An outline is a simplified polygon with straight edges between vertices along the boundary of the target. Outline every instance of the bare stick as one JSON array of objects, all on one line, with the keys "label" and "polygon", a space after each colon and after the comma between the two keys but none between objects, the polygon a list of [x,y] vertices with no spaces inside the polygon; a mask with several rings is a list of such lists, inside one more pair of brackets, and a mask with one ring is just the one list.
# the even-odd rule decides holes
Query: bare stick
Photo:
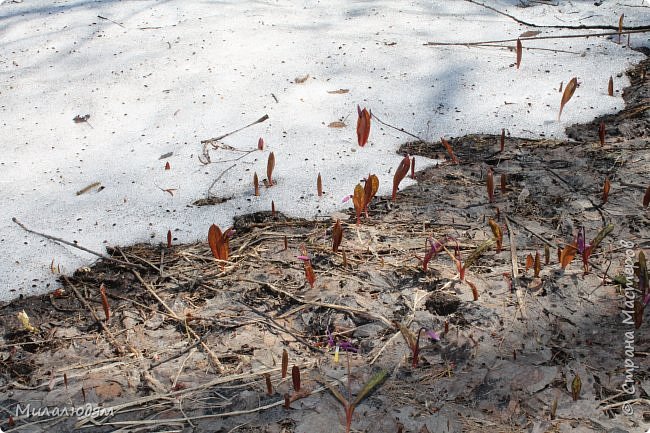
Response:
[{"label": "bare stick", "polygon": [[518,285],[518,267],[517,258],[516,245],[513,232],[509,222],[509,218],[505,215],[505,221],[509,236],[511,254],[512,272],[512,288],[515,289],[518,302],[521,313],[523,318],[526,318],[526,314],[525,305],[522,292]]},{"label": "bare stick", "polygon": [[14,217],[12,217],[12,221],[22,228],[24,230],[28,232],[62,244],[70,246],[86,252],[101,258],[105,260],[120,264],[125,266],[138,268],[141,269],[145,268],[141,265],[135,264],[124,261],[110,257],[74,243],[65,240],[57,237],[38,232],[28,228]]},{"label": "bare stick", "polygon": [[[532,23],[527,22],[517,18],[516,17],[505,12],[499,10],[491,6],[484,4],[474,0],[464,0],[466,1],[493,11],[498,14],[505,16],[513,20],[518,23],[531,27],[538,28],[551,28],[574,29],[605,29],[618,30],[618,26],[606,25],[580,25],[576,26],[566,25],[539,25]],[[640,27],[627,27],[627,29],[637,29]],[[646,26],[639,28],[648,28]]]},{"label": "bare stick", "polygon": [[154,290],[140,275],[137,271],[133,270],[132,272],[149,293],[162,305],[173,318],[181,324],[186,332],[194,338],[197,339],[212,361],[215,365],[219,373],[224,373],[224,368],[217,356],[209,347],[205,342],[201,341],[200,336],[189,326],[185,320],[177,316],[175,312],[162,300]]},{"label": "bare stick", "polygon": [[227,133],[220,136],[204,140],[201,141],[201,144],[212,143],[220,140],[226,137],[241,131],[247,128],[265,121],[270,117],[266,114],[257,120],[245,126],[233,131]]},{"label": "bare stick", "polygon": [[423,142],[427,141],[418,136],[403,129],[404,128],[399,128],[384,122],[380,119],[373,113],[371,113],[371,116],[381,124],[388,127],[408,135],[419,140]]},{"label": "bare stick", "polygon": [[[619,32],[607,32],[605,33],[593,33],[589,34],[567,35],[548,36],[524,37],[509,39],[487,41],[469,42],[427,42],[422,45],[428,46],[472,46],[479,45],[496,44],[512,42],[516,42],[518,39],[522,41],[528,40],[532,41],[537,40],[560,39],[598,37],[619,35]],[[645,27],[641,29],[625,31],[620,34],[629,34],[650,32],[650,27]]]}]

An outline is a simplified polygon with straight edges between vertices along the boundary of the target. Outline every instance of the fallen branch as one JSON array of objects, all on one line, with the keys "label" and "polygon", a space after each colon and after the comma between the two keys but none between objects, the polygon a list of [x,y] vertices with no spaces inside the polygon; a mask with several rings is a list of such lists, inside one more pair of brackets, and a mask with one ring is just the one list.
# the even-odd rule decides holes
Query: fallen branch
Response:
[{"label": "fallen branch", "polygon": [[[511,39],[507,39],[487,41],[467,42],[427,42],[422,45],[429,46],[470,46],[494,44],[499,44],[511,42],[516,42],[517,40],[526,41],[558,39],[599,37],[619,35],[618,31],[612,32],[571,35],[544,36],[530,37],[523,37]],[[646,26],[635,30],[624,31],[619,34],[629,34],[650,32],[650,27]]]},{"label": "fallen branch", "polygon": [[525,303],[523,298],[523,294],[522,290],[518,287],[518,274],[519,270],[518,267],[517,258],[516,245],[513,232],[509,222],[509,218],[505,216],[505,221],[508,231],[510,246],[511,255],[512,275],[512,289],[515,290],[518,303],[522,316],[525,319],[527,316],[525,308]]},{"label": "fallen branch", "polygon": [[22,228],[24,230],[28,232],[65,245],[73,247],[96,256],[101,258],[105,260],[120,264],[121,265],[139,269],[145,269],[144,266],[136,264],[131,263],[110,257],[74,243],[65,240],[57,237],[39,232],[33,230],[28,228],[14,217],[12,217],[12,221]]},{"label": "fallen branch", "polygon": [[269,116],[265,114],[264,116],[253,122],[247,125],[233,131],[224,134],[220,136],[204,140],[201,141],[201,144],[210,144],[221,140],[224,138],[234,134],[254,125],[261,123],[269,119]]},{"label": "fallen branch", "polygon": [[[606,25],[579,25],[575,26],[569,25],[539,25],[527,22],[517,18],[514,16],[490,6],[474,0],[464,0],[470,3],[480,6],[493,11],[498,14],[505,16],[520,24],[536,28],[550,28],[573,29],[605,29],[618,30],[618,26]],[[635,29],[647,28],[647,26],[642,26],[638,27],[624,27],[624,29],[636,30]]]}]

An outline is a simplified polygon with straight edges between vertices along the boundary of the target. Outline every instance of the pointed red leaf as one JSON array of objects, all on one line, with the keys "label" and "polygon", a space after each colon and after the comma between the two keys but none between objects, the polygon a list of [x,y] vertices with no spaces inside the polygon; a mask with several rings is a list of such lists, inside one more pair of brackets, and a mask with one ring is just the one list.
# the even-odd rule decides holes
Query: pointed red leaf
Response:
[{"label": "pointed red leaf", "polygon": [[362,111],[358,105],[358,111],[357,132],[358,142],[359,146],[363,147],[368,141],[370,129],[371,121],[371,114],[365,107]]},{"label": "pointed red leaf", "polygon": [[407,153],[402,160],[394,174],[392,196],[392,201],[396,200],[396,196],[398,188],[400,183],[409,172],[410,164],[410,159]]}]

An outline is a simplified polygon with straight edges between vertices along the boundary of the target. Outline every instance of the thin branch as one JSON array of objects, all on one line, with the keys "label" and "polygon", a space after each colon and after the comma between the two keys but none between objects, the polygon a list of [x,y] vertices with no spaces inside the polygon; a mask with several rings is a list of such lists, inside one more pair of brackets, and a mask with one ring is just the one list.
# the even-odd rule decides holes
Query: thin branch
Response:
[{"label": "thin branch", "polygon": [[265,114],[265,115],[260,118],[257,120],[245,126],[217,137],[212,138],[204,140],[201,141],[201,144],[210,144],[214,142],[219,141],[228,136],[232,135],[256,124],[261,123],[269,119],[269,116]]},{"label": "thin branch", "polygon": [[28,232],[65,245],[73,247],[96,256],[105,260],[120,264],[121,265],[141,269],[145,269],[144,266],[127,262],[107,256],[79,245],[54,236],[35,231],[26,227],[23,223],[19,222],[15,217],[12,217],[12,221],[22,228],[24,230]]},{"label": "thin branch", "polygon": [[381,124],[388,127],[408,135],[421,141],[426,143],[426,140],[425,140],[420,137],[401,128],[396,127],[385,122],[380,119],[373,113],[371,113],[371,116]]},{"label": "thin branch", "polygon": [[[614,30],[618,30],[618,26],[608,25],[580,25],[576,26],[568,25],[542,25],[526,22],[496,8],[479,2],[474,0],[464,0],[470,3],[486,8],[496,13],[507,17],[520,24],[536,28],[550,28],[573,29],[591,29]],[[629,30],[647,29],[647,26],[628,27],[624,27],[624,29]]]},{"label": "thin branch", "polygon": [[[422,45],[429,46],[469,46],[506,43],[511,42],[516,42],[517,40],[526,41],[558,39],[599,37],[619,35],[620,32],[606,32],[604,33],[581,34],[575,35],[540,36],[534,37],[523,37],[511,39],[494,40],[488,41],[466,42],[427,42]],[[642,28],[621,32],[620,34],[630,34],[650,32],[650,27],[646,26]]]}]

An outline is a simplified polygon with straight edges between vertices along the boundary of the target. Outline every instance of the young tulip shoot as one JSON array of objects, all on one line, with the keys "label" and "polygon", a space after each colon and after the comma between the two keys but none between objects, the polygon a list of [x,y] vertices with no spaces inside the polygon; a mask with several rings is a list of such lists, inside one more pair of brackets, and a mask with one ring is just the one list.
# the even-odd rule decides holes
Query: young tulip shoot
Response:
[{"label": "young tulip shoot", "polygon": [[494,182],[493,173],[491,168],[488,168],[486,182],[488,198],[490,203],[492,203],[494,199]]},{"label": "young tulip shoot", "polygon": [[[209,229],[208,236],[208,243],[214,258],[223,261],[227,261],[229,256],[229,237],[232,232],[229,228],[224,234],[219,227],[214,224],[213,223]],[[226,267],[223,263],[221,267]]]},{"label": "young tulip shoot", "polygon": [[500,151],[503,152],[504,152],[505,144],[505,128],[502,128],[500,139]]},{"label": "young tulip shoot", "polygon": [[292,368],[292,384],[295,392],[300,392],[301,386],[300,370],[299,367],[294,365]]},{"label": "young tulip shoot", "polygon": [[332,250],[335,253],[337,253],[343,237],[343,230],[339,220],[337,218],[337,220],[332,230],[332,237],[333,241]]},{"label": "young tulip shoot", "polygon": [[100,290],[101,300],[105,316],[105,320],[108,322],[110,318],[110,308],[108,300],[106,293],[106,289],[104,284],[102,283],[100,286]]},{"label": "young tulip shoot", "polygon": [[254,194],[255,196],[259,196],[260,195],[259,190],[259,181],[257,173],[255,171],[253,178]]},{"label": "young tulip shoot", "polygon": [[603,187],[602,200],[602,204],[606,204],[607,203],[610,190],[611,186],[611,183],[608,177],[606,177],[604,183]]},{"label": "young tulip shoot", "polygon": [[519,69],[521,63],[522,55],[522,44],[519,38],[518,38],[516,42],[516,68]]},{"label": "young tulip shoot", "polygon": [[275,165],[275,157],[273,152],[272,151],[269,155],[267,162],[267,178],[269,186],[273,186],[274,184],[272,177],[272,175]]},{"label": "young tulip shoot", "polygon": [[610,96],[614,96],[613,79],[613,78],[614,77],[610,76],[608,84],[608,95]]},{"label": "young tulip shoot", "polygon": [[288,369],[288,354],[286,350],[287,349],[283,349],[281,361],[281,377],[282,379],[286,378]]},{"label": "young tulip shoot", "polygon": [[317,193],[320,198],[323,194],[323,191],[321,174],[319,172],[317,179]]},{"label": "young tulip shoot", "polygon": [[167,248],[171,248],[172,244],[172,235],[171,230],[168,230],[167,235]]},{"label": "young tulip shoot", "polygon": [[410,158],[407,153],[403,158],[394,174],[392,194],[392,200],[395,201],[398,188],[400,183],[408,173],[410,165]]},{"label": "young tulip shoot", "polygon": [[361,184],[357,184],[354,191],[352,198],[356,214],[356,221],[358,226],[360,224],[360,220],[361,214],[365,206],[364,199],[365,193],[364,188]]},{"label": "young tulip shoot", "polygon": [[362,110],[359,105],[357,107],[358,111],[357,130],[358,145],[362,147],[366,145],[368,141],[370,131],[371,119],[371,112],[365,108]]},{"label": "young tulip shoot", "polygon": [[264,148],[264,141],[262,137],[261,136],[258,140],[258,150],[262,151]]},{"label": "young tulip shoot", "polygon": [[493,235],[494,235],[496,243],[496,253],[498,254],[501,252],[502,248],[503,234],[501,228],[498,223],[497,223],[492,219],[490,218],[488,222],[492,230]]},{"label": "young tulip shoot", "polygon": [[452,147],[448,141],[442,137],[441,138],[441,142],[443,146],[446,150],[452,160],[455,164],[458,164],[459,162],[453,151]]},{"label": "young tulip shoot", "polygon": [[503,172],[500,176],[500,189],[502,194],[505,194],[507,189],[506,186],[506,176]]},{"label": "young tulip shoot", "polygon": [[558,122],[560,119],[564,106],[569,102],[578,86],[577,77],[573,77],[569,82],[564,90],[563,95],[561,101],[560,108],[558,116]]},{"label": "young tulip shoot", "polygon": [[411,179],[415,179],[415,158],[414,155],[411,159],[411,165],[410,167],[411,173],[410,175]]},{"label": "young tulip shoot", "polygon": [[366,218],[368,218],[368,208],[370,203],[378,191],[379,183],[378,176],[370,174],[366,180],[364,187],[363,207]]},{"label": "young tulip shoot", "polygon": [[604,121],[601,121],[599,127],[598,134],[601,147],[602,146],[604,146],[605,142],[605,125]]},{"label": "young tulip shoot", "polygon": [[538,251],[536,251],[534,262],[534,277],[537,278],[538,278],[540,273],[541,267],[541,260],[540,255]]},{"label": "young tulip shoot", "polygon": [[648,208],[648,207],[650,204],[650,186],[648,186],[643,197],[642,203],[644,208]]}]

